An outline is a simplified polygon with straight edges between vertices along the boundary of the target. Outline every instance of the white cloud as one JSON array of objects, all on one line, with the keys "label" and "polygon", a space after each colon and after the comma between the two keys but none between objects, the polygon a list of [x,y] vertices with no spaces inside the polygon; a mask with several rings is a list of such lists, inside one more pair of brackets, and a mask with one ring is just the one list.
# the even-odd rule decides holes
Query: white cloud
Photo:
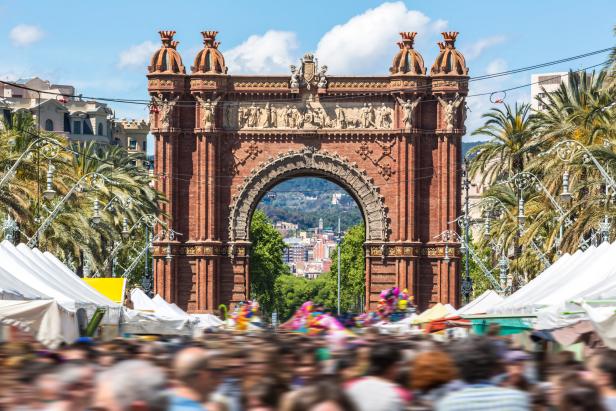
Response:
[{"label": "white cloud", "polygon": [[482,52],[486,49],[504,42],[506,37],[498,35],[496,36],[487,37],[479,40],[469,46],[463,48],[463,53],[467,60],[471,60],[479,57]]},{"label": "white cloud", "polygon": [[150,41],[146,41],[140,44],[132,46],[121,52],[119,56],[118,67],[121,68],[134,67],[143,68],[148,62],[151,56],[160,46]]},{"label": "white cloud", "polygon": [[493,74],[502,72],[506,71],[508,66],[506,61],[502,58],[498,58],[493,60],[486,66],[486,74],[490,75]]},{"label": "white cloud", "polygon": [[[395,44],[399,39],[399,31],[418,31],[417,41],[420,47],[431,47],[436,54],[437,49],[433,41],[435,35],[446,28],[447,22],[443,20],[437,20],[433,21],[423,13],[413,10],[409,10],[403,2],[388,2],[353,17],[345,23],[335,26],[322,37],[318,44],[316,54],[322,64],[327,64],[331,73],[361,74],[386,73],[397,48]],[[429,70],[430,61],[425,60]]]},{"label": "white cloud", "polygon": [[239,45],[231,49],[224,52],[225,59],[230,73],[274,73],[289,72],[288,65],[293,63],[295,59],[294,53],[298,47],[298,41],[295,33],[284,31],[270,30],[262,35],[252,35],[245,41]]},{"label": "white cloud", "polygon": [[36,42],[40,40],[44,35],[43,31],[39,27],[32,25],[21,24],[14,27],[9,33],[9,37],[15,46],[27,46]]}]

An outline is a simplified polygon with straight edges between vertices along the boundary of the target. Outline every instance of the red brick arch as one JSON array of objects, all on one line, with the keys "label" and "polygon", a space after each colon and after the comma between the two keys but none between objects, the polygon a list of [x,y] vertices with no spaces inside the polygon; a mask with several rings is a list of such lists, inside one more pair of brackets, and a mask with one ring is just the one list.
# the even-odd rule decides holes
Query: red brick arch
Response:
[{"label": "red brick arch", "polygon": [[[229,75],[215,41],[216,33],[208,30],[204,34],[207,61],[198,58],[188,75],[180,61],[164,70],[153,62],[149,69],[148,88],[153,98],[150,125],[155,138],[155,171],[158,187],[169,200],[164,206],[170,227],[184,235],[173,239],[161,238],[154,246],[155,291],[190,312],[213,311],[220,304],[241,301],[249,295],[250,240],[248,236],[249,221],[260,198],[280,180],[301,175],[323,176],[340,184],[353,196],[363,212],[367,234],[365,245],[366,301],[369,309],[377,304],[381,290],[395,286],[407,288],[422,308],[437,302],[459,303],[459,244],[444,242],[439,235],[446,230],[456,230],[452,222],[460,213],[461,139],[463,134],[468,77],[463,59],[453,44],[458,33],[446,33],[440,52],[457,56],[455,68],[442,58],[427,76],[423,61],[412,47],[415,33],[404,33],[400,48],[389,76],[332,76],[308,53],[288,76]],[[163,51],[179,58],[172,32],[163,32]],[[165,258],[169,249],[174,259]],[[414,59],[412,65],[399,63]]]}]

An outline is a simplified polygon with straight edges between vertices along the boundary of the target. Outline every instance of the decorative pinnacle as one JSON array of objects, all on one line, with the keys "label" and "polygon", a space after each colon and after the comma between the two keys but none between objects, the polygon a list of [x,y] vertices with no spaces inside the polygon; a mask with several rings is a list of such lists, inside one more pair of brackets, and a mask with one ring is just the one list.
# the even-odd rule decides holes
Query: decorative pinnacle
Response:
[{"label": "decorative pinnacle", "polygon": [[445,40],[445,44],[446,46],[451,48],[455,48],[454,44],[459,33],[460,32],[444,32],[440,33],[442,34]]},{"label": "decorative pinnacle", "polygon": [[164,46],[169,47],[173,39],[173,37],[176,33],[176,31],[172,30],[160,30],[159,33],[162,42]]},{"label": "decorative pinnacle", "polygon": [[201,33],[203,37],[205,46],[209,47],[218,48],[220,42],[216,42],[215,40],[216,36],[218,33],[218,31],[203,31]]},{"label": "decorative pinnacle", "polygon": [[414,39],[417,34],[417,32],[400,32],[400,34],[402,38],[402,43],[409,48],[413,48],[414,40]]},{"label": "decorative pinnacle", "polygon": [[174,40],[170,42],[170,47],[174,49],[176,49],[178,44],[181,42],[177,41]]},{"label": "decorative pinnacle", "polygon": [[444,43],[442,42],[437,42],[437,44],[439,48],[440,51],[444,50],[446,47]]}]

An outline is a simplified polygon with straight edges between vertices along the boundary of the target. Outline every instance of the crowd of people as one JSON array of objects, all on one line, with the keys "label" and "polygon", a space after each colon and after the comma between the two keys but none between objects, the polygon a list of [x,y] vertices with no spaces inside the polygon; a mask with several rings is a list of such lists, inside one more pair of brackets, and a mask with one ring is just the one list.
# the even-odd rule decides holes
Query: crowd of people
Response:
[{"label": "crowd of people", "polygon": [[496,336],[473,336],[444,343],[422,336],[402,336],[382,335],[375,329],[367,329],[363,335],[335,342],[323,336],[267,332],[254,333],[210,332],[197,339],[174,337],[127,338],[105,342],[82,338],[72,345],[50,350],[34,343],[12,342],[0,345],[0,410],[91,411],[167,410],[174,411],[392,411],[525,410],[600,411],[616,410],[616,351],[598,350],[581,362],[566,351],[541,360],[515,346],[508,338]]}]

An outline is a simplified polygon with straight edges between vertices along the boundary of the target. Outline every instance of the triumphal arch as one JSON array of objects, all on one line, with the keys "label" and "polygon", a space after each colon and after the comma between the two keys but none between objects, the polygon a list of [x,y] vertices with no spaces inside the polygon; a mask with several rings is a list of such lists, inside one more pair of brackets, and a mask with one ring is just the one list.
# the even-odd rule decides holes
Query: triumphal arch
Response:
[{"label": "triumphal arch", "polygon": [[202,32],[204,46],[195,58],[189,74],[178,51],[173,31],[160,31],[162,46],[152,57],[148,72],[148,89],[152,98],[150,126],[155,139],[155,171],[157,188],[169,199],[164,207],[169,227],[182,235],[171,236],[159,230],[154,247],[154,280],[156,293],[192,312],[213,311],[219,304],[246,300],[250,292],[250,218],[262,196],[277,183],[296,176],[318,176],[334,181],[347,190],[361,208],[366,228],[365,253],[367,306],[374,308],[381,290],[394,286],[408,288],[421,308],[436,302],[459,302],[459,244],[439,234],[456,226],[452,222],[460,210],[461,140],[464,130],[468,73],[464,58],[455,47],[456,32],[444,32],[439,54],[428,74],[422,56],[413,47],[416,32],[401,32],[389,74],[380,76],[349,76],[328,72],[326,64],[308,53],[284,75],[238,75],[228,70],[214,30]]}]

